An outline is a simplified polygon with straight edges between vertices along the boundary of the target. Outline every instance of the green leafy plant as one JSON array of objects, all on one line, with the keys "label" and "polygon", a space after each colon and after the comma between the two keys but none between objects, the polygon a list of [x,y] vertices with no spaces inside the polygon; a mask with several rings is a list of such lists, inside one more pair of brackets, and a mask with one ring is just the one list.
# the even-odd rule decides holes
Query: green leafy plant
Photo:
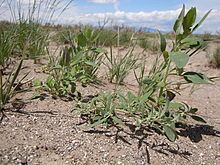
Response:
[{"label": "green leafy plant", "polygon": [[[174,25],[173,29],[175,33],[175,40],[173,43],[173,47],[171,51],[167,51],[166,46],[167,45],[166,40],[163,35],[159,32],[160,38],[160,46],[162,54],[157,57],[151,70],[147,74],[144,70],[145,64],[141,67],[141,71],[139,77],[136,73],[136,78],[139,85],[139,91],[137,95],[129,91],[127,94],[122,94],[118,92],[102,94],[88,103],[80,103],[79,106],[83,115],[90,124],[90,127],[94,127],[100,124],[111,126],[123,127],[126,123],[135,121],[136,130],[145,127],[151,128],[164,135],[171,141],[175,141],[178,137],[178,132],[177,128],[178,123],[188,124],[188,118],[205,123],[205,120],[197,114],[198,109],[192,107],[185,103],[176,101],[175,95],[182,91],[178,91],[176,87],[185,84],[205,84],[212,83],[212,80],[203,74],[184,70],[191,56],[196,54],[204,45],[202,40],[193,36],[192,34],[202,23],[208,15],[210,11],[195,25],[196,17],[196,8],[191,8],[185,15],[185,5],[183,8],[179,16]],[[179,78],[179,80],[173,79],[174,75]]]},{"label": "green leafy plant", "polygon": [[[71,67],[70,62],[71,64],[71,48],[66,47],[62,50],[61,49],[60,54],[58,57],[51,55],[49,55],[49,62],[47,67],[49,75],[45,83],[43,84],[43,89],[44,89],[54,96],[58,96],[63,97],[68,95],[73,96],[76,90],[76,79],[77,81],[75,70]],[[36,83],[39,84],[36,86],[42,86],[40,83]],[[48,54],[49,54],[49,50],[48,49]]]},{"label": "green leafy plant", "polygon": [[138,60],[138,58],[134,56],[133,51],[135,47],[136,46],[132,46],[127,52],[124,56],[120,57],[119,55],[117,56],[113,55],[113,51],[111,46],[110,49],[110,54],[109,56],[106,52],[105,56],[108,62],[104,63],[107,67],[108,69],[108,76],[109,80],[111,83],[113,82],[117,84],[123,84],[123,82],[126,77],[130,72],[132,70],[136,67],[136,64]]},{"label": "green leafy plant", "polygon": [[95,43],[97,37],[93,33],[90,29],[86,29],[85,31],[76,35],[71,35],[69,36],[71,43],[69,46],[65,46],[61,51],[58,57],[51,56],[48,64],[49,72],[49,76],[45,84],[45,89],[51,93],[52,95],[65,96],[69,95],[73,95],[76,90],[76,82],[80,82],[84,87],[88,84],[97,82],[97,71],[102,62],[102,58],[103,50],[92,45]]},{"label": "green leafy plant", "polygon": [[116,105],[117,103],[117,94],[113,94],[106,92],[108,93],[101,93],[99,96],[92,99],[91,103],[87,104],[80,104],[79,112],[80,110],[82,118],[83,116],[86,117],[88,119],[90,124],[91,124],[90,127],[95,127],[101,124],[106,125],[104,126],[110,127],[116,124],[123,124],[123,123],[119,117],[118,118],[116,113],[118,110]]},{"label": "green leafy plant", "polygon": [[85,85],[91,83],[97,82],[97,72],[99,68],[102,63],[102,61],[104,50],[103,50],[95,45],[98,39],[99,35],[95,33],[94,29],[89,28],[85,28],[82,32],[75,35],[70,35],[71,43],[70,47],[69,49],[65,51],[68,55],[70,61],[70,65],[75,72],[78,78],[78,81]]}]

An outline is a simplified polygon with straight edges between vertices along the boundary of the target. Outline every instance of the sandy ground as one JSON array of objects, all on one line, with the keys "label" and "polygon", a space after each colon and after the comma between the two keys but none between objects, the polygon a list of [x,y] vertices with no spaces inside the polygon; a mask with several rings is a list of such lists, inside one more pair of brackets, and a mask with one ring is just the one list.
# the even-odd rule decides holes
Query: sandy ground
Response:
[{"label": "sandy ground", "polygon": [[[182,94],[179,99],[199,108],[199,113],[207,122],[207,124],[194,123],[186,129],[179,129],[181,137],[174,143],[169,142],[165,137],[156,134],[152,132],[135,134],[130,129],[118,132],[115,128],[108,130],[100,127],[99,129],[90,131],[85,131],[85,125],[80,125],[81,121],[78,113],[74,109],[76,102],[72,101],[67,102],[59,99],[54,100],[50,96],[42,100],[37,99],[29,101],[33,95],[34,91],[29,91],[18,94],[12,99],[19,98],[27,102],[22,111],[28,112],[28,114],[24,114],[13,112],[9,105],[9,109],[5,111],[7,116],[0,125],[0,164],[19,164],[42,165],[83,164],[93,165],[100,164],[109,164],[114,165],[119,164],[130,165],[159,164],[198,165],[202,164],[207,165],[220,165],[220,80],[213,85],[199,85],[193,93],[190,87],[183,89]],[[206,52],[202,52],[191,59],[187,69],[203,72],[211,76],[220,76],[220,70],[210,67],[208,61]],[[81,89],[82,95],[95,94],[99,92],[113,89],[115,85],[107,83],[105,69],[103,69],[99,72],[103,84],[95,87],[89,87]],[[24,65],[23,73],[30,71],[29,78],[34,77],[37,79],[45,80],[47,75],[36,71],[41,70],[42,65],[34,64],[32,60],[27,60]],[[125,83],[121,88],[125,90],[137,90],[137,86],[133,73],[126,78]],[[146,55],[146,60],[149,68],[155,55]],[[139,54],[142,51],[138,49],[135,53]]]}]

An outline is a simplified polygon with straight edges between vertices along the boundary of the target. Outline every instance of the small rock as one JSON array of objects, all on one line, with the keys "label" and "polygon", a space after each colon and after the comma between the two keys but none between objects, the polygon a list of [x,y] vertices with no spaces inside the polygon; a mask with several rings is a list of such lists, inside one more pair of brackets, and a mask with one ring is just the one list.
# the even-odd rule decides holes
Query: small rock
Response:
[{"label": "small rock", "polygon": [[201,152],[199,156],[202,157],[205,155],[202,153]]},{"label": "small rock", "polygon": [[28,165],[28,163],[26,158],[22,158],[21,161],[21,165]]}]

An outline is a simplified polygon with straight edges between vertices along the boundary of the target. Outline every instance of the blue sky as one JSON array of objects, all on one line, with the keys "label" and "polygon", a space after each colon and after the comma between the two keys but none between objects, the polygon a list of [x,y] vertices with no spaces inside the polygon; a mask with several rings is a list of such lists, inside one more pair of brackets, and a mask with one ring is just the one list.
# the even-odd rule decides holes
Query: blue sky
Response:
[{"label": "blue sky", "polygon": [[[172,29],[172,25],[181,9],[182,5],[185,4],[188,9],[194,6],[198,8],[198,17],[201,18],[208,10],[213,9],[212,13],[211,13],[203,26],[199,30],[200,33],[205,31],[212,32],[220,31],[220,0],[74,0],[67,10],[58,18],[55,20],[59,23],[72,24],[89,24],[96,25],[104,20],[108,19],[110,24],[121,24],[129,26],[146,27],[158,29],[165,31],[169,31]],[[24,5],[31,2],[36,1],[47,1],[45,0],[12,0],[15,1],[21,1]],[[5,15],[0,15],[0,19],[7,18],[7,11]],[[63,4],[69,0],[61,0]],[[4,0],[0,0],[0,3]]]}]

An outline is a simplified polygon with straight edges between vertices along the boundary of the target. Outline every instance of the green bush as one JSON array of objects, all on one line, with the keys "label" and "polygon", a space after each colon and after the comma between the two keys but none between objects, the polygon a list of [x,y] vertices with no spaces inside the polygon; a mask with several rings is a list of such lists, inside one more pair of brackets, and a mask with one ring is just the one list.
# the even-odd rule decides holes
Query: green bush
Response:
[{"label": "green bush", "polygon": [[63,48],[60,52],[58,57],[51,56],[48,64],[49,72],[49,77],[44,85],[45,89],[53,95],[62,96],[73,95],[76,90],[76,82],[80,82],[84,87],[88,84],[98,82],[97,76],[97,72],[102,62],[103,50],[95,46],[96,44],[97,36],[92,29],[86,28],[82,32],[75,35],[70,35],[69,37],[70,45]]}]

